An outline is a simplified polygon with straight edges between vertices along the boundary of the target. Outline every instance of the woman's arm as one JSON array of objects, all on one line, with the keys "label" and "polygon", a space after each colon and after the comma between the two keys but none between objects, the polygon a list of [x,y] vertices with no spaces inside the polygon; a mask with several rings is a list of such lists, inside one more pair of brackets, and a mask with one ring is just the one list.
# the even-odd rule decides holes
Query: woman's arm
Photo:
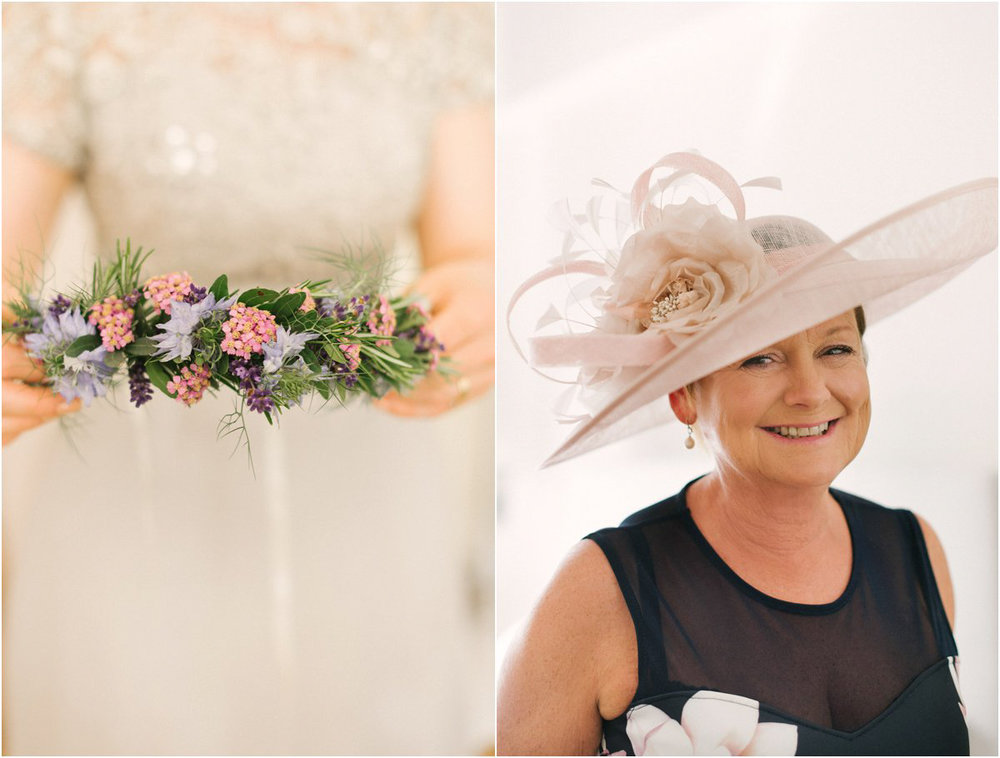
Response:
[{"label": "woman's arm", "polygon": [[[12,317],[6,307],[6,302],[18,294],[16,285],[21,281],[31,282],[43,260],[45,236],[52,225],[63,197],[73,181],[72,174],[64,168],[4,137],[2,186],[3,194],[2,241],[3,251],[3,317],[5,321]],[[80,407],[79,399],[69,404],[47,387],[31,386],[45,378],[27,356],[22,345],[6,339],[3,345],[2,366],[2,440],[5,445],[17,438],[23,432]]]},{"label": "woman's arm", "polygon": [[544,754],[593,755],[599,750],[603,718],[613,718],[625,710],[637,687],[637,658],[635,634],[631,619],[613,573],[601,549],[590,540],[583,540],[567,557],[531,615],[522,637],[512,647],[503,665],[498,692],[498,755],[540,755]]},{"label": "woman's arm", "polygon": [[429,175],[417,229],[421,245],[425,270],[412,289],[430,299],[432,318],[428,326],[445,347],[462,379],[445,379],[438,375],[430,376],[404,397],[392,392],[377,403],[383,409],[402,416],[432,416],[448,410],[462,400],[486,392],[492,384],[494,373],[494,284],[493,121],[491,108],[479,107],[446,113],[437,121],[432,141]]},{"label": "woman's arm", "polygon": [[953,588],[949,568],[942,544],[933,529],[919,514],[917,518],[923,534],[932,568],[937,585],[948,620],[954,631],[955,625],[955,602]]}]

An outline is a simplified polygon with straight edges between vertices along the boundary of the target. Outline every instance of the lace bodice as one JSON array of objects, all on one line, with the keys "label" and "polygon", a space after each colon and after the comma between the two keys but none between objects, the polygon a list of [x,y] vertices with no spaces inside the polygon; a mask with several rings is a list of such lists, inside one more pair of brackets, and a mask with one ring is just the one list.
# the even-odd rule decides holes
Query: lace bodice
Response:
[{"label": "lace bodice", "polygon": [[411,225],[419,205],[433,119],[442,109],[492,97],[492,9],[490,5],[324,3],[226,4],[103,4],[11,4],[4,7],[4,129],[10,136],[73,170],[81,176],[96,218],[101,255],[113,250],[115,238],[127,236],[158,251],[159,260],[204,280],[226,270],[235,284],[274,283],[328,273],[311,259],[307,247],[327,249],[373,241],[390,250],[400,231]]}]

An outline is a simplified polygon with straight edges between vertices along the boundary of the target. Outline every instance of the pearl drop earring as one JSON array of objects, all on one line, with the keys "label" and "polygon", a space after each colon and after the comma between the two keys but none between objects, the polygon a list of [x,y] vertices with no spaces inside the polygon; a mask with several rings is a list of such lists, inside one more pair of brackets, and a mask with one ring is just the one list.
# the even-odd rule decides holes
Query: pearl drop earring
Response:
[{"label": "pearl drop earring", "polygon": [[689,450],[694,448],[695,445],[695,441],[693,437],[693,433],[692,426],[688,423],[687,428],[688,435],[684,442],[685,448]]}]

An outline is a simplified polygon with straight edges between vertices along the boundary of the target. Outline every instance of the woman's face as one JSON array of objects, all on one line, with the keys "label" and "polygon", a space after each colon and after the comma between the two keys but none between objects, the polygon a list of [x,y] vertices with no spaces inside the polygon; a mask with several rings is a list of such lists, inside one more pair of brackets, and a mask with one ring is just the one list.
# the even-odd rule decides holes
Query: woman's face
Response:
[{"label": "woman's face", "polygon": [[859,451],[867,434],[870,418],[870,393],[860,334],[852,311],[777,343],[695,383],[690,398],[701,430],[722,472],[734,473],[757,481],[796,486],[828,486]]}]

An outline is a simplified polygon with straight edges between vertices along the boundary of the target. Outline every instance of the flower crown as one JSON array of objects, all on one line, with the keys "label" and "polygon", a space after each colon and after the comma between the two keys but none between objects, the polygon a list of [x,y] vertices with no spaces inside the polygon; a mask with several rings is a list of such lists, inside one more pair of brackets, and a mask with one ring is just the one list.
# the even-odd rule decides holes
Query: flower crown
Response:
[{"label": "flower crown", "polygon": [[226,275],[219,276],[209,287],[199,287],[185,271],[143,279],[140,269],[150,254],[126,241],[111,264],[96,263],[90,288],[78,288],[70,295],[59,293],[45,302],[28,292],[7,305],[17,318],[2,330],[22,339],[29,356],[39,361],[49,383],[68,403],[79,396],[87,406],[127,375],[131,402],[139,408],[152,398],[154,388],[186,406],[197,404],[207,392],[225,387],[235,392],[245,408],[271,418],[315,395],[344,402],[356,395],[379,397],[392,388],[403,392],[428,372],[444,369],[443,346],[428,329],[428,311],[412,298],[391,297],[374,291],[347,295],[348,288],[326,289],[331,280],[311,281],[278,291],[260,287],[241,292],[229,289]]}]

